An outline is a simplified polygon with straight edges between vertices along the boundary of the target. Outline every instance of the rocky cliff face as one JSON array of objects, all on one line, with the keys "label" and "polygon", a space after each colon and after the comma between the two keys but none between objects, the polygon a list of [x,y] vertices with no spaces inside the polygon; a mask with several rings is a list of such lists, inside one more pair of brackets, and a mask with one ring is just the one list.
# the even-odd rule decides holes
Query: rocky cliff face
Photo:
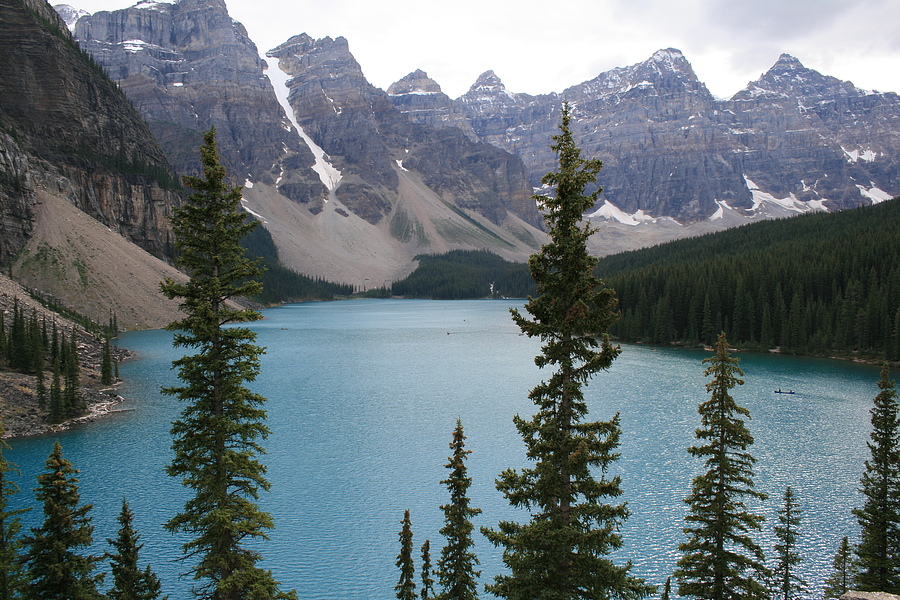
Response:
[{"label": "rocky cliff face", "polygon": [[[727,102],[713,98],[680,51],[669,49],[656,52],[648,61],[609,71],[557,94],[531,96],[509,92],[492,70],[481,75],[469,91],[446,107],[441,103],[439,115],[465,115],[463,124],[455,117],[434,118],[437,109],[410,110],[412,117],[446,126],[459,126],[479,139],[515,153],[525,161],[532,184],[537,186],[543,175],[557,166],[548,141],[556,132],[561,102],[568,101],[573,111],[572,130],[585,155],[602,159],[605,166],[598,179],[604,190],[601,202],[615,205],[600,212],[673,218],[686,223],[717,216],[724,208],[752,216],[773,202],[788,212],[855,207],[900,192],[897,139],[900,134],[900,103],[896,94],[866,93],[852,85],[805,68],[795,59],[785,55],[759,80]],[[398,106],[405,97],[390,96]]]},{"label": "rocky cliff face", "polygon": [[168,216],[180,197],[175,190],[175,176],[145,123],[120,91],[73,41],[65,24],[47,3],[36,0],[0,0],[0,81],[0,212],[0,262],[6,263],[21,250],[33,231],[34,207],[38,191],[65,197],[70,203],[157,256],[165,256],[169,242]]},{"label": "rocky cliff face", "polygon": [[[450,117],[440,106],[449,106],[439,88],[422,73],[415,73],[392,87],[393,96],[373,86],[365,79],[344,38],[315,40],[302,33],[268,52],[267,56],[278,59],[280,68],[289,75],[289,101],[297,121],[312,141],[331,157],[334,167],[342,173],[342,181],[335,191],[337,198],[354,213],[375,224],[391,213],[397,196],[400,172],[415,170],[429,188],[457,207],[471,210],[484,216],[497,225],[502,225],[510,211],[534,226],[539,226],[540,217],[532,200],[524,166],[516,156],[485,143],[473,142],[458,128],[434,128],[435,122]],[[417,111],[416,106],[427,106],[429,110]]]},{"label": "rocky cliff face", "polygon": [[740,159],[739,168],[761,189],[777,197],[791,197],[802,203],[822,203],[829,209],[850,208],[871,202],[873,188],[896,195],[900,190],[900,97],[893,93],[866,92],[851,84],[806,68],[795,58],[785,54],[759,79],[719,106],[719,118],[727,127]]},{"label": "rocky cliff face", "polygon": [[285,194],[302,202],[310,195],[323,196],[326,192],[311,170],[314,160],[310,151],[301,141],[277,100],[271,83],[264,72],[267,67],[243,26],[231,19],[222,0],[183,0],[176,3],[143,2],[126,9],[83,16],[74,24],[75,37],[104,67],[147,121],[175,168],[181,173],[196,173],[199,169],[199,148],[203,131],[215,126],[222,162],[237,185],[248,180],[270,184],[281,183]]}]

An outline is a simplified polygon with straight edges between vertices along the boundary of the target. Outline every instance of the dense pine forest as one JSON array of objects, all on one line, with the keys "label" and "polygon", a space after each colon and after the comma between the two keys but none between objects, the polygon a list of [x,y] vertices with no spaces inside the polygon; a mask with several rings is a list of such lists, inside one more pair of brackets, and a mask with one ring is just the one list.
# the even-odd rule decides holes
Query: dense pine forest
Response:
[{"label": "dense pine forest", "polygon": [[747,349],[780,349],[784,352],[820,355],[854,355],[900,360],[900,198],[877,205],[833,214],[821,213],[753,224],[698,238],[681,240],[646,249],[607,257],[600,261],[597,272],[618,295],[621,316],[610,332],[622,340],[656,343],[713,344],[717,333],[725,330],[731,343]]},{"label": "dense pine forest", "polygon": [[423,255],[416,257],[420,264],[416,270],[406,278],[393,284],[391,291],[393,295],[409,297],[446,300],[484,298],[489,297],[523,298],[535,293],[535,284],[528,270],[527,265],[507,262],[498,256],[486,251],[469,251],[457,250],[441,255]]}]

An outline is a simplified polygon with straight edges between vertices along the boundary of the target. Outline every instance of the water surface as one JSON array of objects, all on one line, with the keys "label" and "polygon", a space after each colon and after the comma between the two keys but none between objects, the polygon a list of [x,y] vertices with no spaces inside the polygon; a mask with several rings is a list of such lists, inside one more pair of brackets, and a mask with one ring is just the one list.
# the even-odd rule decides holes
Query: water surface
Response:
[{"label": "water surface", "polygon": [[[275,518],[276,528],[261,549],[277,579],[304,598],[364,599],[394,597],[400,522],[405,509],[410,508],[416,549],[428,538],[435,561],[443,542],[439,535],[449,443],[457,417],[462,420],[468,440],[471,502],[485,512],[474,520],[476,528],[527,516],[510,508],[493,484],[501,470],[525,465],[524,447],[512,423],[513,415],[531,416],[534,408],[526,396],[543,375],[533,364],[539,343],[519,334],[507,311],[516,301],[473,301],[357,300],[290,305],[265,311],[266,319],[252,325],[267,350],[254,389],[268,398],[270,435],[264,460],[273,489],[260,502]],[[786,485],[791,485],[803,510],[800,545],[802,575],[818,591],[842,536],[857,532],[851,509],[859,505],[858,483],[867,454],[869,415],[879,373],[875,367],[837,361],[741,353],[746,384],[734,390],[736,401],[750,410],[758,488],[771,496],[755,509],[769,517],[758,539],[770,555],[774,539],[771,531]],[[160,386],[177,382],[170,362],[179,356],[167,331],[149,331],[124,334],[118,344],[138,352],[138,358],[121,365],[126,411],[62,434],[13,441],[9,457],[23,470],[18,504],[33,503],[31,490],[55,439],[62,441],[65,456],[80,470],[82,500],[92,503],[96,553],[106,551],[105,539],[115,536],[122,496],[128,497],[144,542],[143,559],[151,562],[172,598],[187,598],[191,582],[177,577],[186,567],[177,561],[181,539],[163,531],[161,524],[183,505],[186,492],[162,470],[171,458],[169,427],[180,411],[179,401],[159,393]],[[611,470],[621,476],[631,516],[622,530],[626,545],[613,559],[634,562],[634,573],[660,585],[674,568],[691,480],[701,466],[686,453],[699,423],[696,405],[706,398],[702,351],[627,345],[609,371],[596,376],[586,390],[592,420],[607,420],[619,411],[623,428],[621,457]],[[504,569],[498,552],[478,534],[477,548],[485,582]],[[25,519],[29,526],[42,516],[35,509]],[[797,390],[796,395],[774,394],[777,388]]]}]

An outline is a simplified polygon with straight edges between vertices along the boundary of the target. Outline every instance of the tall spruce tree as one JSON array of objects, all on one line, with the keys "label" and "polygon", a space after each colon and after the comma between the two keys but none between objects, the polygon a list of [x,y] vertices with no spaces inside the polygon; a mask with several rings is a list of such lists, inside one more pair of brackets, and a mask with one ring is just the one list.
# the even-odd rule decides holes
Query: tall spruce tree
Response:
[{"label": "tall spruce tree", "polygon": [[847,536],[844,536],[839,547],[832,564],[834,569],[832,573],[824,582],[824,598],[839,598],[848,591],[855,575],[855,568],[853,564],[853,552]]},{"label": "tall spruce tree", "polygon": [[400,551],[397,558],[396,565],[400,571],[400,576],[395,589],[398,600],[416,600],[415,568],[413,558],[413,536],[411,526],[410,511],[406,508],[399,535],[400,547]]},{"label": "tall spruce tree", "polygon": [[434,597],[434,579],[432,576],[432,565],[430,551],[430,541],[426,539],[421,549],[421,557],[422,561],[421,570],[421,583],[422,585],[420,593],[422,600],[428,600]]},{"label": "tall spruce tree", "polygon": [[161,584],[158,578],[149,565],[145,569],[141,570],[138,565],[139,553],[143,546],[139,541],[140,537],[133,524],[133,513],[123,497],[122,508],[117,520],[121,526],[115,539],[106,539],[115,551],[108,554],[110,561],[110,568],[113,580],[113,586],[107,593],[107,597],[111,600],[154,600],[160,597]]},{"label": "tall spruce tree", "polygon": [[479,561],[473,550],[474,542],[472,538],[473,526],[470,519],[482,513],[481,509],[471,507],[467,492],[472,480],[467,474],[466,459],[471,452],[465,449],[465,437],[462,422],[458,419],[450,446],[452,453],[446,466],[450,473],[447,479],[440,482],[446,485],[450,496],[450,502],[441,506],[445,516],[445,525],[440,531],[446,541],[437,564],[438,579],[443,592],[438,596],[442,600],[473,600],[478,598],[477,588],[480,571],[475,569]]},{"label": "tall spruce tree", "polygon": [[629,514],[625,504],[607,504],[603,500],[621,496],[620,477],[606,478],[605,471],[615,459],[620,433],[618,414],[611,421],[582,422],[588,411],[581,389],[596,372],[607,369],[621,350],[610,343],[606,332],[616,317],[616,296],[592,273],[597,260],[587,252],[586,241],[594,230],[581,217],[595,203],[598,191],[585,196],[585,187],[595,182],[602,165],[598,159],[583,160],[571,134],[569,106],[563,105],[559,135],[553,137],[560,170],[543,176],[542,183],[555,187],[555,197],[535,197],[545,207],[550,241],[528,261],[539,295],[529,299],[525,307],[532,320],[512,309],[512,318],[528,337],[540,337],[543,352],[534,359],[537,366],[555,368],[551,377],[534,388],[529,396],[539,410],[530,421],[516,416],[514,422],[525,443],[533,468],[503,471],[496,484],[512,505],[530,511],[529,523],[502,521],[497,529],[482,529],[491,542],[504,548],[503,560],[511,572],[497,576],[487,591],[509,599],[639,598],[649,594],[653,588],[630,574],[631,563],[617,567],[606,555],[623,545],[617,529]]},{"label": "tall spruce tree", "polygon": [[[12,496],[20,491],[18,487],[10,478],[10,474],[18,472],[17,468],[6,459],[2,452],[10,447],[0,438],[0,600],[10,600],[21,597],[21,593],[24,587],[25,579],[21,558],[22,540],[19,534],[21,528],[20,515],[31,509],[25,508],[9,510],[9,504]],[[0,424],[0,436],[5,432]]]},{"label": "tall spruce tree", "polygon": [[701,428],[696,430],[696,438],[706,443],[687,449],[692,456],[704,458],[707,472],[694,478],[690,496],[684,501],[690,506],[684,530],[689,539],[678,547],[683,554],[675,574],[679,584],[679,595],[714,600],[745,600],[765,597],[766,591],[762,582],[769,574],[763,563],[764,555],[759,545],[753,541],[750,533],[761,528],[764,518],[749,511],[743,498],[764,500],[767,496],[754,488],[753,475],[754,459],[747,450],[754,441],[741,417],[749,417],[749,411],[736,403],[728,391],[743,383],[743,373],[738,366],[739,360],[729,355],[724,332],[718,338],[715,355],[704,360],[709,365],[704,374],[713,378],[706,386],[711,398],[700,404]]},{"label": "tall spruce tree", "polygon": [[776,561],[773,571],[773,577],[774,587],[771,595],[774,600],[795,600],[808,593],[808,583],[797,574],[796,567],[803,561],[797,550],[798,530],[801,520],[802,511],[797,503],[795,495],[789,485],[785,491],[782,508],[778,511],[779,524],[774,527],[774,531],[777,541],[774,547]]},{"label": "tall spruce tree", "polygon": [[179,264],[191,277],[186,284],[167,279],[160,287],[169,299],[179,298],[185,317],[168,325],[176,346],[190,348],[192,352],[174,362],[183,385],[163,389],[188,404],[172,427],[174,458],[166,470],[194,492],[182,511],[167,522],[169,531],[189,533],[194,538],[183,545],[185,558],[197,562],[190,567],[195,580],[202,582],[195,591],[200,598],[248,600],[295,597],[295,592],[283,593],[269,571],[256,566],[262,555],[247,545],[248,540],[265,539],[274,521],[255,504],[260,490],[269,490],[264,466],[256,456],[265,452],[259,442],[270,433],[265,423],[264,398],[244,386],[258,375],[261,348],[253,343],[257,335],[248,328],[226,326],[262,318],[256,310],[236,308],[231,302],[234,298],[260,293],[258,264],[247,259],[239,242],[256,223],[248,223],[240,209],[241,187],[227,188],[225,169],[220,165],[214,129],[206,133],[200,155],[205,177],[184,177],[184,184],[194,191],[173,218]]},{"label": "tall spruce tree", "polygon": [[80,504],[77,475],[78,471],[63,457],[61,445],[57,441],[46,462],[46,472],[38,476],[38,486],[35,490],[36,498],[43,508],[44,520],[40,526],[31,529],[31,534],[23,539],[26,551],[24,555],[28,576],[24,595],[31,600],[99,600],[103,597],[96,587],[102,582],[103,575],[94,573],[94,568],[102,557],[81,553],[93,543],[93,528],[89,514],[92,504]]},{"label": "tall spruce tree", "polygon": [[855,586],[862,591],[876,591],[900,594],[900,413],[894,381],[889,379],[889,370],[886,363],[882,369],[878,386],[880,390],[875,399],[871,414],[872,431],[868,445],[872,457],[865,462],[865,470],[861,480],[861,491],[864,496],[863,507],[853,511],[860,525],[860,542],[856,548],[856,569]]}]

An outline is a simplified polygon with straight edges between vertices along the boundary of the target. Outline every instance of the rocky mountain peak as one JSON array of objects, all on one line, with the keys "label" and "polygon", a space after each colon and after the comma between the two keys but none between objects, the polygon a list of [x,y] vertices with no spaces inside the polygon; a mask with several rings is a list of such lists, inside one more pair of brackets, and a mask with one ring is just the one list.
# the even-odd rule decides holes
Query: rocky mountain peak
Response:
[{"label": "rocky mountain peak", "polygon": [[661,49],[655,52],[647,62],[657,65],[662,70],[687,73],[692,76],[694,75],[692,67],[681,51],[673,48]]},{"label": "rocky mountain peak", "polygon": [[618,67],[600,74],[594,79],[569,88],[563,93],[564,97],[574,102],[595,101],[616,102],[625,97],[668,96],[674,94],[689,93],[712,98],[704,83],[699,81],[691,65],[679,50],[670,48],[656,51],[648,60],[625,67]]},{"label": "rocky mountain peak", "polygon": [[488,70],[481,74],[470,88],[465,97],[470,97],[474,95],[485,96],[485,95],[492,96],[504,95],[514,99],[515,95],[508,91],[503,83],[493,70]]},{"label": "rocky mountain peak", "polygon": [[223,164],[236,185],[247,180],[265,183],[290,180],[292,173],[313,162],[313,157],[304,147],[277,100],[271,83],[265,73],[267,66],[243,26],[231,18],[223,0],[181,0],[171,3],[144,0],[127,9],[99,12],[80,18],[75,27],[75,36],[80,46],[90,53],[120,85],[129,99],[145,118],[176,170],[182,173],[199,172],[199,148],[203,132],[215,127]]},{"label": "rocky mountain peak", "polygon": [[806,67],[796,58],[786,53],[781,55],[771,68],[758,79],[736,94],[733,100],[745,100],[760,97],[776,100],[780,98],[800,101],[804,105],[817,102],[825,97],[840,97],[865,95],[865,93],[852,84],[830,76],[826,76],[812,69]]},{"label": "rocky mountain peak", "polygon": [[77,8],[67,4],[60,4],[53,7],[66,24],[70,31],[74,32],[75,23],[77,22],[80,17],[90,15],[90,13],[82,9]]},{"label": "rocky mountain peak", "polygon": [[432,79],[422,69],[417,69],[391,85],[387,91],[389,95],[416,94],[440,94],[442,91],[438,83]]}]

